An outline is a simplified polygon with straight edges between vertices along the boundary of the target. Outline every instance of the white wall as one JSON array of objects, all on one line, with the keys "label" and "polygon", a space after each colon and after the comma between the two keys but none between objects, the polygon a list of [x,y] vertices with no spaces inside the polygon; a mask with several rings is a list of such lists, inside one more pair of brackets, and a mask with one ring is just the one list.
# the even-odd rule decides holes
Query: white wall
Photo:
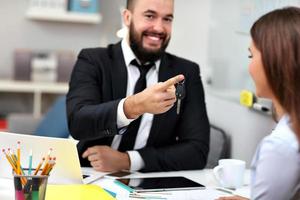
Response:
[{"label": "white wall", "polygon": [[245,33],[240,33],[241,11],[242,0],[231,0],[227,1],[211,0],[210,27],[209,26],[208,57],[208,67],[211,71],[211,79],[212,81],[211,86],[216,89],[230,89],[241,90],[245,88],[249,89],[253,89],[252,81],[248,73],[249,52],[248,49],[251,39],[246,28]]},{"label": "white wall", "polygon": [[[221,2],[216,0],[190,0],[188,1],[175,1],[175,19],[173,27],[173,35],[171,43],[168,49],[171,52],[183,57],[188,58],[200,64],[203,81],[210,75],[210,66],[214,61],[219,62],[223,71],[218,74],[220,77],[225,76],[236,77],[235,68],[239,70],[244,66],[245,76],[248,76],[247,71],[247,65],[244,58],[234,60],[234,56],[244,56],[247,60],[247,44],[249,36],[235,34],[233,22],[238,20],[234,19],[239,15],[238,8],[235,4],[238,0],[233,0]],[[225,132],[231,136],[231,142],[232,146],[231,153],[232,157],[245,160],[249,166],[251,162],[256,146],[264,135],[269,134],[274,125],[274,123],[270,116],[250,110],[238,104],[239,95],[239,91],[234,91],[233,95],[225,92],[221,95],[216,96],[214,91],[210,87],[206,87],[206,98],[208,114],[211,123],[222,128]],[[224,32],[224,38],[218,38],[217,44],[214,40],[216,35],[220,35]],[[220,25],[214,23],[225,22],[224,27],[227,29],[219,29]],[[230,61],[219,60],[218,57],[226,57]],[[238,80],[248,78],[250,77],[238,77]],[[231,15],[231,22],[226,16]],[[212,48],[212,41],[215,46]],[[246,49],[241,53],[241,49]],[[238,61],[243,59],[243,63]],[[222,82],[223,86],[227,82]],[[222,55],[217,54],[222,53]]]},{"label": "white wall", "polygon": [[227,134],[231,136],[231,156],[234,158],[241,159],[246,161],[248,166],[251,164],[252,157],[255,151],[256,146],[263,137],[270,133],[273,128],[275,124],[269,115],[263,114],[253,110],[244,107],[233,101],[228,100],[212,95],[208,92],[206,96],[208,114],[211,123],[216,125],[224,130]]},{"label": "white wall", "polygon": [[175,1],[175,14],[173,27],[172,38],[168,49],[170,52],[185,58],[190,59],[196,62],[200,65],[201,71],[201,75],[206,73],[207,60],[208,46],[208,38],[210,10],[210,0],[190,0],[186,1],[180,0]]}]

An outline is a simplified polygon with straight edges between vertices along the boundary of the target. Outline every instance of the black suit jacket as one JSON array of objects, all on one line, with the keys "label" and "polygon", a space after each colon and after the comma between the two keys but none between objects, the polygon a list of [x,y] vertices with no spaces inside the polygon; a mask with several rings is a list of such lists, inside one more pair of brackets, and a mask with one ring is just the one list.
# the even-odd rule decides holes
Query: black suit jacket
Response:
[{"label": "black suit jacket", "polygon": [[[165,53],[162,58],[159,70],[159,81],[164,81],[176,75],[181,74],[185,76],[186,97],[182,101],[180,115],[176,114],[176,104],[166,113],[155,115],[153,121],[146,147],[138,150],[145,163],[145,168],[141,171],[158,171],[200,169],[205,166],[209,149],[209,124],[205,105],[203,88],[199,74],[199,66],[194,63],[167,53]],[[123,55],[120,43],[114,45],[110,45],[106,48],[85,49],[81,51],[72,73],[69,91],[67,95],[67,107],[68,123],[71,134],[74,138],[79,140],[78,149],[80,157],[88,147],[96,145],[111,145],[112,140],[114,135],[118,134],[117,122],[116,122],[118,102],[126,96],[127,84],[127,72]],[[81,165],[89,165],[89,161],[81,159]]]}]

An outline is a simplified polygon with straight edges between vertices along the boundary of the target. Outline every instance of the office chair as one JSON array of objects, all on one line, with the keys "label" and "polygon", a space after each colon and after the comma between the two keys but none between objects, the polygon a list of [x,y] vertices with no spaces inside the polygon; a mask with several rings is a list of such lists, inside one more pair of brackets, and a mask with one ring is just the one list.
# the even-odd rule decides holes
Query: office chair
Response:
[{"label": "office chair", "polygon": [[53,105],[45,115],[42,119],[41,121],[34,132],[34,135],[52,137],[68,138],[70,134],[68,129],[66,111],[66,96],[62,96],[57,99]]},{"label": "office chair", "polygon": [[230,143],[229,138],[223,130],[213,125],[211,125],[210,128],[210,148],[209,152],[208,157],[206,168],[213,168],[218,165],[218,160],[221,159],[225,158],[229,158],[230,148]]},{"label": "office chair", "polygon": [[42,118],[43,117],[35,117],[31,114],[27,113],[11,113],[7,116],[7,120],[8,130],[10,132],[24,134],[28,134],[32,135],[36,128],[40,122]]},{"label": "office chair", "polygon": [[298,184],[295,191],[296,191],[291,200],[299,200],[300,198],[300,183],[298,183]]},{"label": "office chair", "polygon": [[50,108],[46,114],[40,117],[35,117],[31,114],[21,113],[13,113],[8,115],[8,131],[16,133],[24,134],[28,134],[41,136],[52,137],[57,137],[66,138],[70,136],[67,124],[66,108],[65,101],[65,96],[60,96],[54,103]]}]

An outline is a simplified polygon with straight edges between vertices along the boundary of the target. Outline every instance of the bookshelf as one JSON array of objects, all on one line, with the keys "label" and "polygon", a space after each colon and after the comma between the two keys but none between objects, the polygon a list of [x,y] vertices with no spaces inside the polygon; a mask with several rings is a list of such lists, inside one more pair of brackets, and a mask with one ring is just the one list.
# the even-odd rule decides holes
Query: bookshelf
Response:
[{"label": "bookshelf", "polygon": [[26,13],[26,18],[30,19],[31,20],[50,21],[63,22],[80,23],[93,24],[97,24],[101,23],[102,19],[102,18],[101,14],[97,13],[98,14],[82,13],[63,11],[59,11],[59,12],[51,10],[47,10],[30,8]]},{"label": "bookshelf", "polygon": [[13,93],[29,93],[33,95],[33,114],[36,118],[37,117],[41,116],[42,108],[42,94],[66,94],[68,90],[68,83],[54,83],[40,82],[24,81],[2,80],[0,80],[0,93],[6,92]]}]

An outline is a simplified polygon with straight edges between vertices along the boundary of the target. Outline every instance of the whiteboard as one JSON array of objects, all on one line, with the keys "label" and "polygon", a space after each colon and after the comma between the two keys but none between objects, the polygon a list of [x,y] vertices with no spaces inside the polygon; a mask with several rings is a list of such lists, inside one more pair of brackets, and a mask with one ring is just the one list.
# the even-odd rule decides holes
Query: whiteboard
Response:
[{"label": "whiteboard", "polygon": [[232,91],[237,91],[233,94],[238,94],[242,89],[255,90],[254,85],[248,71],[249,58],[248,57],[249,53],[248,50],[251,40],[249,32],[254,21],[264,14],[274,9],[289,6],[300,6],[300,0],[228,0],[224,1],[216,0],[211,0],[211,6],[209,27],[208,50],[208,67],[211,74],[207,83],[210,90],[223,91],[227,94],[232,94]]},{"label": "whiteboard", "polygon": [[288,6],[300,6],[300,0],[240,0],[240,19],[239,28],[241,32],[247,33],[256,19],[257,19],[264,14],[272,10]]}]

